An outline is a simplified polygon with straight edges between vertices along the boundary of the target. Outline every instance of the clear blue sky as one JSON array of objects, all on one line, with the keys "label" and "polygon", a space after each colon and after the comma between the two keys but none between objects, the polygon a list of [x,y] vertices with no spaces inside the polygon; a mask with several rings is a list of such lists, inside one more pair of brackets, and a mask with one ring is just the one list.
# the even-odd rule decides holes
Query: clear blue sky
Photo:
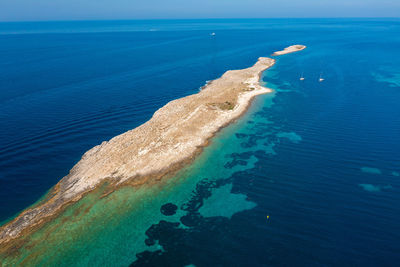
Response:
[{"label": "clear blue sky", "polygon": [[258,18],[281,17],[400,17],[400,0],[0,0],[0,21],[53,20],[81,20],[104,19],[141,19],[164,18]]}]

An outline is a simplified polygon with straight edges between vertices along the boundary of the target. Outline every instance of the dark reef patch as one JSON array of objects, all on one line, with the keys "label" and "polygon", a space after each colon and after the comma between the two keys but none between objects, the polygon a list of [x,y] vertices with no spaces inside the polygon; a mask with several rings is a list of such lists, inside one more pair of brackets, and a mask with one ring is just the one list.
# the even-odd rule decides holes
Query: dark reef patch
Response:
[{"label": "dark reef patch", "polygon": [[168,204],[163,205],[160,210],[162,214],[167,216],[171,216],[175,214],[178,208],[175,204],[170,203],[166,203]]}]

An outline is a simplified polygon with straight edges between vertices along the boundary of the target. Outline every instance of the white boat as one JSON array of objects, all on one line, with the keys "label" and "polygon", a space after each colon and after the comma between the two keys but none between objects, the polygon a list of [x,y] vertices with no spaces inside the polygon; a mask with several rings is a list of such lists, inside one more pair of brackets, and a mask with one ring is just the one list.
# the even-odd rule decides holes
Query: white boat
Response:
[{"label": "white boat", "polygon": [[217,34],[214,32],[209,35],[214,36]]},{"label": "white boat", "polygon": [[325,81],[324,80],[324,78],[322,78],[322,74],[320,74],[319,82]]},{"label": "white boat", "polygon": [[305,80],[304,75],[303,77],[303,72],[300,78],[301,81]]}]

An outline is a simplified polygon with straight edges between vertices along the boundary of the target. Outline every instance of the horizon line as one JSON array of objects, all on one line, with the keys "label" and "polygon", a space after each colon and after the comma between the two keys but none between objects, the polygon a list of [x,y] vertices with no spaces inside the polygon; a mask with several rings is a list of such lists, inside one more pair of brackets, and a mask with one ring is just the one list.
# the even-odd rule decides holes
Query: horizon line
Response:
[{"label": "horizon line", "polygon": [[364,16],[366,17],[360,16],[345,16],[341,17],[336,17],[257,17],[253,18],[247,17],[239,17],[241,18],[233,17],[209,18],[142,18],[138,19],[132,18],[110,19],[74,19],[52,20],[43,20],[39,19],[35,20],[0,20],[0,23],[15,23],[38,22],[84,22],[117,21],[174,21],[209,20],[262,20],[271,19],[271,20],[275,19],[279,20],[280,19],[305,19],[303,20],[310,19],[400,19],[400,17],[386,16],[372,17]]}]

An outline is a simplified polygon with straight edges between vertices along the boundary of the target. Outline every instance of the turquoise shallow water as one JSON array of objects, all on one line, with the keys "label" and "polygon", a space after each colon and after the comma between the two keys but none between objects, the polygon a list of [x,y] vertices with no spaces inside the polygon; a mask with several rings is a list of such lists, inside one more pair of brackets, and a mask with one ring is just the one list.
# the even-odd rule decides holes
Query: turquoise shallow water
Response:
[{"label": "turquoise shallow water", "polygon": [[[257,58],[294,43],[307,44],[307,50],[279,58],[276,65],[265,73],[263,79],[275,93],[258,97],[247,114],[236,123],[221,131],[198,159],[176,176],[150,188],[124,188],[100,200],[101,191],[89,195],[33,236],[16,257],[1,258],[5,265],[78,266],[184,266],[352,265],[395,266],[399,259],[399,199],[400,145],[399,70],[400,20],[382,20],[239,20],[64,23],[0,24],[2,67],[0,98],[0,197],[5,205],[0,205],[1,218],[6,219],[35,201],[62,177],[86,150],[102,141],[141,124],[158,108],[170,100],[197,92],[206,81],[219,77],[226,70],[251,66]],[[173,214],[168,216],[161,213],[167,206]],[[317,81],[321,72],[325,80],[322,84]],[[298,81],[302,71],[306,80]],[[209,36],[210,32],[216,32],[216,38]]]}]

